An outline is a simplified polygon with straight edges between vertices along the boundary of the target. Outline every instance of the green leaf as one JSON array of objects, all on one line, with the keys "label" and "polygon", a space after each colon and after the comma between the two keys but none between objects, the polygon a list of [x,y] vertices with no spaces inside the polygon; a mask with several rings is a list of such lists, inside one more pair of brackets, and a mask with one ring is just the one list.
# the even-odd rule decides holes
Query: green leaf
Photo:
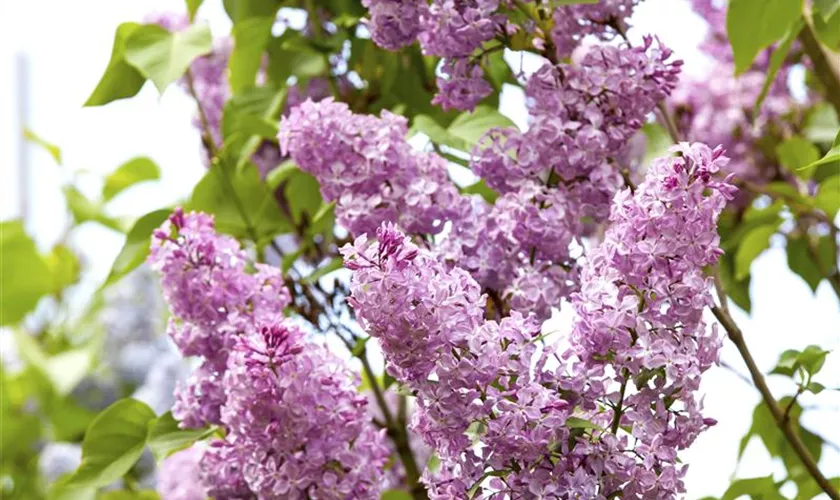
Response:
[{"label": "green leaf", "polygon": [[285,84],[289,77],[294,76],[301,80],[305,81],[317,76],[324,76],[329,69],[325,55],[319,52],[309,45],[299,32],[288,30],[286,33],[269,41],[268,45],[269,59],[267,72],[271,81],[279,85]]},{"label": "green leaf", "polygon": [[810,169],[816,167],[820,165],[829,163],[834,162],[840,160],[840,131],[838,131],[833,142],[830,150],[822,158],[810,163],[800,168],[804,169]]},{"label": "green leaf", "polygon": [[71,251],[66,245],[60,244],[56,244],[49,254],[45,256],[45,261],[48,266],[53,277],[53,292],[57,293],[78,281],[81,269],[81,265],[76,254]]},{"label": "green leaf", "polygon": [[576,417],[567,418],[565,426],[569,428],[583,429],[602,430],[599,426],[595,424],[588,420]]},{"label": "green leaf", "polygon": [[147,157],[137,157],[126,162],[121,165],[114,171],[106,177],[103,185],[102,194],[104,200],[108,201],[112,199],[118,194],[129,187],[137,183],[150,180],[155,180],[160,178],[160,170],[158,166],[154,161]]},{"label": "green leaf", "polygon": [[296,169],[284,182],[283,193],[294,223],[299,227],[307,227],[307,234],[312,235],[322,233],[332,233],[334,218],[328,216],[330,212],[322,214],[318,224],[314,223],[315,218],[325,205],[321,196],[319,184],[315,178],[306,172]]},{"label": "green leaf", "polygon": [[166,208],[151,212],[139,218],[128,232],[124,244],[111,267],[105,286],[112,284],[118,281],[145,261],[148,255],[153,231],[159,227],[170,215],[172,209]]},{"label": "green leaf", "polygon": [[751,310],[751,301],[749,291],[751,277],[749,276],[741,280],[736,280],[734,274],[734,255],[730,252],[723,255],[720,260],[721,280],[725,291],[728,297],[743,310],[749,314]]},{"label": "green leaf", "polygon": [[823,210],[832,221],[840,210],[840,175],[836,175],[823,180],[820,184],[816,195],[814,199],[816,206]]},{"label": "green leaf", "polygon": [[788,55],[794,42],[797,38],[804,25],[804,19],[799,18],[787,31],[778,46],[773,50],[766,73],[766,77],[760,93],[754,105],[753,112],[755,116],[759,116],[761,106],[767,95],[775,79],[778,72]]},{"label": "green leaf", "polygon": [[250,17],[235,24],[233,28],[234,47],[229,59],[230,83],[231,89],[235,95],[245,87],[253,85],[260,66],[263,53],[271,36],[271,30],[275,20],[274,12],[271,16],[263,17]]},{"label": "green leaf", "polygon": [[733,51],[737,75],[749,68],[760,51],[782,38],[793,24],[797,22],[800,18],[802,0],[731,0],[728,5],[727,18],[727,32]]},{"label": "green leaf", "polygon": [[825,390],[825,386],[823,384],[816,382],[812,382],[807,385],[807,390],[815,395],[820,393]]},{"label": "green leaf", "polygon": [[831,17],[837,12],[840,12],[840,0],[814,0],[813,5],[814,11],[820,14],[824,20],[828,20]]},{"label": "green leaf", "polygon": [[204,0],[185,0],[185,1],[190,22],[194,21],[197,12]]},{"label": "green leaf", "polygon": [[651,164],[654,159],[668,155],[668,150],[673,144],[673,143],[666,129],[658,123],[657,122],[647,123],[642,127],[642,131],[645,135],[646,139],[646,148],[643,161],[643,165],[647,166]]},{"label": "green leaf", "polygon": [[734,500],[745,495],[757,500],[787,500],[784,496],[780,494],[772,475],[768,476],[737,480],[731,484],[720,500]]},{"label": "green leaf", "polygon": [[790,171],[795,173],[804,179],[808,179],[813,173],[813,169],[805,170],[800,168],[811,164],[819,159],[819,150],[810,142],[799,136],[793,136],[776,146],[776,154],[781,164]]},{"label": "green leaf", "polygon": [[382,492],[381,500],[412,500],[413,498],[411,494],[403,490],[398,490],[393,489]]},{"label": "green leaf", "polygon": [[305,277],[302,281],[306,284],[311,284],[316,282],[316,281],[332,272],[342,268],[343,266],[343,259],[339,256],[333,258],[326,264],[318,268],[311,274]]},{"label": "green leaf", "polygon": [[806,116],[804,132],[805,137],[813,142],[823,144],[832,142],[840,129],[836,110],[830,105],[821,102],[815,104],[809,111]]},{"label": "green leaf", "polygon": [[473,184],[462,188],[459,191],[463,194],[477,194],[481,196],[489,203],[493,204],[498,197],[499,194],[487,186],[484,180],[481,180]]},{"label": "green leaf", "polygon": [[181,31],[171,32],[157,25],[144,25],[134,30],[125,42],[125,60],[153,82],[161,94],[168,85],[181,77],[195,58],[208,53],[212,50],[212,36],[208,25],[200,25],[192,25]]},{"label": "green leaf", "polygon": [[796,237],[788,236],[787,249],[787,260],[789,269],[804,279],[814,293],[825,274],[834,270],[837,248],[833,238],[829,235],[824,235],[817,240],[815,248],[820,263],[815,262],[807,238],[811,237],[806,235]]},{"label": "green leaf", "polygon": [[836,10],[830,17],[826,18],[820,15],[813,15],[812,19],[814,31],[818,39],[830,49],[836,51],[840,46],[840,10]]},{"label": "green leaf", "polygon": [[242,169],[259,146],[265,139],[276,140],[277,129],[274,123],[275,115],[285,102],[287,92],[285,88],[279,91],[269,86],[264,87],[250,87],[241,89],[239,93],[227,101],[224,108],[221,127],[224,144],[223,155],[230,161],[235,162],[237,171]]},{"label": "green leaf", "polygon": [[24,128],[23,135],[26,140],[40,146],[50,154],[50,155],[58,165],[62,165],[62,158],[61,151],[59,147],[43,139],[36,134],[29,128]]},{"label": "green leaf", "polygon": [[413,120],[412,129],[409,133],[417,132],[421,132],[428,136],[434,143],[446,146],[463,151],[468,151],[470,148],[468,143],[463,139],[453,136],[444,128],[437,123],[434,119],[427,115],[417,115]]},{"label": "green leaf", "polygon": [[147,79],[139,71],[125,60],[125,51],[126,41],[141,25],[129,22],[120,24],[116,31],[111,56],[104,73],[96,87],[85,103],[84,106],[96,106],[103,105],[115,100],[131,97],[137,94]]},{"label": "green leaf", "polygon": [[180,429],[177,421],[173,417],[170,411],[149,422],[147,443],[151,451],[157,462],[161,461],[170,455],[176,452],[191,446],[197,441],[207,438],[214,433],[216,429],[212,427],[197,429]]},{"label": "green leaf", "polygon": [[230,18],[235,24],[251,17],[265,17],[269,16],[274,12],[276,12],[281,2],[280,0],[222,0],[225,10]]},{"label": "green leaf", "polygon": [[0,325],[8,325],[17,323],[36,306],[40,298],[53,290],[53,276],[47,264],[38,251],[33,241],[26,233],[20,220],[0,222],[0,256],[0,288],[3,292],[0,296]]},{"label": "green leaf", "polygon": [[95,353],[93,347],[98,344],[91,344],[93,345],[63,352],[49,358],[46,363],[46,372],[54,388],[58,394],[65,396],[71,393],[74,388],[80,383],[89,372],[93,364]]},{"label": "green leaf", "polygon": [[91,200],[72,185],[66,185],[63,189],[68,209],[71,213],[75,222],[79,224],[91,221],[99,223],[116,231],[122,232],[123,228],[120,222],[104,213],[101,204]]},{"label": "green leaf", "polygon": [[469,151],[476,145],[486,132],[493,128],[498,128],[515,127],[515,124],[507,117],[503,115],[496,109],[486,106],[478,106],[473,112],[460,114],[448,127],[447,132],[452,136],[464,141],[469,147],[464,151]]},{"label": "green leaf", "polygon": [[814,375],[818,373],[824,365],[826,356],[830,351],[822,349],[820,346],[814,345],[808,345],[798,357],[797,361],[810,375]]},{"label": "green leaf", "polygon": [[778,230],[778,225],[773,224],[760,226],[751,230],[742,240],[735,255],[735,279],[739,281],[747,277],[750,273],[750,267],[753,260],[769,247],[770,237]]},{"label": "green leaf", "polygon": [[129,490],[111,490],[113,491],[102,492],[97,498],[97,500],[161,500],[161,498],[157,492],[153,490],[141,490],[137,491]]},{"label": "green leaf", "polygon": [[140,457],[145,446],[148,424],[155,418],[155,414],[146,404],[130,398],[115,402],[96,417],[88,429],[82,444],[82,463],[72,476],[68,484],[69,487],[80,487],[84,486],[97,487],[105,486],[119,479],[128,472]]},{"label": "green leaf", "polygon": [[[797,486],[797,493],[796,500],[810,500],[823,493],[823,489],[814,481],[811,481]],[[835,489],[840,490],[840,477],[837,477],[829,479],[829,483],[833,485]]]},{"label": "green leaf", "polygon": [[256,168],[251,164],[246,164],[242,170],[237,171],[228,163],[221,163],[212,166],[201,180],[194,188],[189,205],[189,209],[214,214],[217,231],[233,235],[238,238],[249,238],[256,242],[293,229],[282,213],[272,193],[260,178]]}]

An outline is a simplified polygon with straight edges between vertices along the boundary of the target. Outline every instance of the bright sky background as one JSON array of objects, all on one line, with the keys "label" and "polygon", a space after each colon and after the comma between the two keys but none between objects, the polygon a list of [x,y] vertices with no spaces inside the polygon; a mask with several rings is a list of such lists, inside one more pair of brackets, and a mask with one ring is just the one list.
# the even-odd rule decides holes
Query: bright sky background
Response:
[{"label": "bright sky background", "polygon": [[[138,215],[185,198],[204,171],[199,159],[199,136],[190,124],[194,105],[175,88],[161,98],[149,84],[136,98],[86,110],[81,106],[97,82],[109,58],[114,31],[119,22],[142,19],[150,10],[181,10],[183,4],[177,0],[147,0],[140,2],[105,0],[29,0],[25,2],[0,2],[0,218],[19,217],[21,202],[19,167],[24,146],[30,157],[27,174],[30,187],[27,226],[45,250],[61,235],[67,222],[60,186],[75,171],[87,170],[97,175],[82,175],[82,190],[94,196],[100,188],[97,178],[134,156],[149,155],[163,168],[162,182],[135,188],[113,202],[113,215]],[[829,286],[823,282],[815,297],[801,279],[787,270],[783,248],[778,245],[753,263],[753,317],[735,313],[759,366],[769,372],[781,351],[791,348],[801,349],[814,342],[834,351],[840,347],[840,307]],[[705,412],[720,423],[702,435],[682,459],[691,465],[686,479],[690,498],[722,494],[734,470],[738,442],[751,423],[752,410],[760,398],[757,391],[724,368],[714,368],[704,377]],[[705,66],[695,47],[705,31],[702,22],[692,14],[685,0],[648,0],[637,9],[634,36],[653,31],[685,61],[689,72],[701,74]],[[92,269],[90,282],[101,282],[123,242],[119,234],[91,224],[77,232],[73,244],[83,250]],[[840,444],[840,392],[827,391],[817,397],[802,396],[804,406],[820,405],[806,413],[803,424],[833,443]],[[27,125],[42,137],[62,147],[65,167],[57,167],[47,153],[21,142],[17,60],[23,56],[29,68]],[[783,467],[773,464],[760,442],[753,441],[736,473],[739,478],[781,473]],[[215,34],[223,34],[230,28],[218,1],[208,0],[198,15],[210,21]],[[832,353],[818,379],[827,387],[840,388],[840,354]],[[820,466],[828,477],[840,476],[840,453],[836,448],[825,452]],[[521,123],[524,119],[522,103],[513,94],[503,102],[503,110]],[[734,347],[727,342],[722,358],[743,373],[747,373]],[[790,392],[792,385],[772,376],[769,383],[778,397]],[[562,324],[568,322],[568,308],[557,320]]]}]

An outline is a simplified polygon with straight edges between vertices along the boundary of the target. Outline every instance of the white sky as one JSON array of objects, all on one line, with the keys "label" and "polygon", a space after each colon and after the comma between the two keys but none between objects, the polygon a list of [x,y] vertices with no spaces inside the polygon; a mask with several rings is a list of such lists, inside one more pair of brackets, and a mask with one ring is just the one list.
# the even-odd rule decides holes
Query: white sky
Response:
[{"label": "white sky", "polygon": [[[0,216],[3,220],[20,215],[19,166],[21,155],[19,100],[15,85],[17,56],[24,55],[30,68],[28,127],[62,148],[65,168],[56,167],[49,156],[36,147],[29,146],[30,164],[27,172],[31,183],[28,227],[45,250],[61,235],[67,220],[59,187],[75,171],[84,170],[104,174],[136,155],[150,155],[163,169],[161,182],[132,189],[113,203],[113,215],[137,215],[186,197],[203,172],[198,155],[199,139],[191,124],[193,104],[176,89],[160,98],[150,85],[135,98],[99,108],[81,108],[109,59],[114,30],[121,21],[140,20],[151,10],[181,10],[179,0],[147,0],[143,2],[104,0],[31,0],[24,2],[0,1]],[[752,290],[754,306],[752,318],[736,314],[759,366],[770,371],[781,351],[814,343],[836,350],[840,345],[840,307],[830,288],[824,282],[814,297],[802,280],[787,270],[784,251],[777,246],[754,262]],[[739,439],[750,425],[752,410],[759,399],[758,393],[724,368],[715,368],[706,375],[703,385],[706,412],[720,423],[701,436],[682,459],[691,465],[686,479],[690,498],[721,494],[733,474]],[[703,62],[694,48],[705,30],[683,0],[648,0],[637,10],[635,35],[654,31],[687,63],[686,70],[695,74],[703,71]],[[92,270],[91,280],[101,281],[122,244],[120,235],[90,224],[78,232],[73,244],[84,251]],[[804,425],[831,441],[840,445],[840,392],[826,391],[818,397],[802,396],[804,406],[817,404],[823,409],[806,412]],[[752,442],[736,475],[749,477],[781,472],[781,466],[773,464],[759,442]],[[216,34],[224,33],[229,27],[218,2],[208,0],[199,15],[210,20]],[[826,387],[840,387],[840,354],[831,353],[819,379]],[[820,465],[828,477],[840,476],[840,452],[827,450]],[[746,372],[734,348],[727,342],[722,358],[742,372]],[[505,102],[502,109],[520,122],[522,106],[513,98]],[[778,397],[791,390],[791,384],[772,376],[769,383]],[[85,176],[82,190],[93,196],[100,189],[95,176]],[[568,312],[561,314],[560,322],[568,319]]]}]

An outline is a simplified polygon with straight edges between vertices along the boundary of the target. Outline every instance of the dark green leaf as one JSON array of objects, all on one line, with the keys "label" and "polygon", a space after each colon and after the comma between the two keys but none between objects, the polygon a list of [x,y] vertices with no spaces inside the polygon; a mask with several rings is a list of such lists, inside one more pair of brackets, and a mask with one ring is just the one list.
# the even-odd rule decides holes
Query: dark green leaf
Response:
[{"label": "dark green leaf", "polygon": [[23,135],[26,140],[42,147],[46,151],[48,152],[58,165],[62,165],[62,158],[61,151],[59,147],[43,139],[28,128],[24,128]]},{"label": "dark green leaf", "polygon": [[236,95],[242,89],[248,86],[253,85],[261,63],[263,53],[271,36],[271,30],[275,20],[275,16],[273,12],[271,16],[263,17],[251,17],[236,23],[233,29],[234,47],[229,60],[230,84],[232,90]]},{"label": "dark green leaf", "polygon": [[87,431],[82,446],[82,463],[72,476],[68,484],[69,487],[79,487],[83,486],[100,487],[105,486],[119,479],[129,471],[141,455],[145,445],[148,425],[155,417],[154,412],[144,403],[129,398],[118,401],[107,408],[94,419]]},{"label": "dark green leaf", "polygon": [[208,53],[212,50],[212,37],[209,27],[203,24],[191,26],[181,31],[171,32],[157,25],[146,25],[136,28],[125,42],[125,60],[153,82],[159,91],[163,93],[167,86],[181,77],[195,58]]},{"label": "dark green leaf", "polygon": [[807,385],[807,390],[813,393],[814,394],[818,394],[825,390],[825,386],[823,384],[816,382],[812,382]]},{"label": "dark green leaf", "polygon": [[3,292],[0,296],[0,325],[8,325],[16,323],[23,319],[25,315],[35,307],[42,296],[51,292],[54,288],[53,273],[38,251],[33,241],[26,233],[21,221],[15,220],[0,223],[0,253],[3,257],[0,261],[0,288]]},{"label": "dark green leaf", "polygon": [[830,17],[826,18],[820,15],[814,15],[812,19],[814,31],[818,39],[829,48],[835,51],[840,47],[840,10],[836,10]]},{"label": "dark green leaf", "polygon": [[155,459],[159,462],[175,452],[192,446],[196,441],[204,439],[215,433],[215,428],[210,427],[198,429],[183,429],[179,428],[178,423],[173,417],[169,411],[161,416],[149,422],[147,443]]},{"label": "dark green leaf", "polygon": [[778,72],[788,55],[794,42],[797,38],[804,25],[804,20],[800,17],[787,31],[778,46],[773,50],[766,73],[766,78],[755,104],[753,110],[755,116],[759,116],[761,105],[766,97],[775,79]]},{"label": "dark green leaf", "polygon": [[140,25],[136,23],[122,23],[116,31],[110,60],[101,79],[92,93],[84,104],[86,106],[96,106],[103,105],[115,100],[131,97],[139,92],[146,80],[144,76],[134,67],[127,62],[124,57],[126,41]]},{"label": "dark green leaf", "polygon": [[493,204],[498,197],[499,194],[487,186],[484,180],[480,180],[474,184],[464,187],[460,189],[461,193],[466,194],[477,194],[481,196],[489,203]]},{"label": "dark green leaf", "polygon": [[749,291],[751,279],[749,276],[741,280],[736,280],[734,276],[734,255],[731,253],[726,253],[721,257],[720,262],[721,280],[725,291],[728,297],[747,313],[751,312],[751,301]]},{"label": "dark green leaf", "polygon": [[759,52],[782,38],[792,25],[800,19],[801,7],[802,0],[731,0],[728,5],[727,18],[727,32],[733,51],[737,75],[748,69]]},{"label": "dark green leaf", "polygon": [[103,185],[102,194],[104,200],[108,201],[127,188],[137,183],[149,180],[155,180],[160,178],[160,170],[158,166],[154,161],[147,157],[137,157],[126,162],[121,165],[113,172],[106,177]]},{"label": "dark green leaf", "polygon": [[276,126],[270,121],[271,115],[279,103],[285,102],[286,90],[278,91],[271,87],[249,87],[240,90],[239,94],[228,100],[224,108],[221,127],[224,144],[224,154],[230,161],[235,162],[238,170],[247,162],[265,138],[276,139]]},{"label": "dark green leaf", "polygon": [[288,221],[282,214],[272,193],[260,178],[256,168],[249,163],[239,171],[234,171],[234,167],[223,163],[213,165],[194,189],[189,206],[191,210],[202,211],[215,215],[216,227],[219,231],[233,235],[239,238],[248,238],[254,241],[260,241],[292,229]]},{"label": "dark green leaf", "polygon": [[778,225],[772,224],[757,227],[751,230],[742,240],[735,255],[735,280],[741,280],[747,277],[750,272],[750,267],[753,260],[769,247],[770,241],[770,237],[778,230]]},{"label": "dark green leaf", "polygon": [[128,232],[123,246],[113,263],[105,285],[109,285],[119,280],[144,262],[148,255],[153,231],[161,225],[168,217],[172,210],[167,208],[151,212],[139,218]]},{"label": "dark green leaf", "polygon": [[808,246],[806,239],[802,237],[794,238],[789,236],[787,244],[787,260],[789,268],[795,273],[804,279],[814,293],[823,277],[821,271],[812,258]]},{"label": "dark green leaf", "polygon": [[412,500],[413,498],[411,494],[405,491],[392,489],[383,492],[381,496],[381,500]]},{"label": "dark green leaf", "polygon": [[267,17],[272,15],[278,8],[283,0],[222,0],[225,10],[230,18],[235,24],[252,17]]}]

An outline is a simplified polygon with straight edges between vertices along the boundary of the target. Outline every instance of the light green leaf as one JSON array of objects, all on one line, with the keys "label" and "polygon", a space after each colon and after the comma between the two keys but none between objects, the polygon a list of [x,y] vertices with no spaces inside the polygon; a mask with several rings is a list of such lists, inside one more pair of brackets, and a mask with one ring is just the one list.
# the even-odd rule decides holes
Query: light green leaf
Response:
[{"label": "light green leaf", "polygon": [[838,131],[832,144],[831,148],[822,158],[810,163],[805,166],[801,167],[801,169],[810,169],[816,167],[820,165],[829,163],[837,161],[840,161],[840,131]]},{"label": "light green leaf", "polygon": [[819,150],[809,141],[799,136],[794,136],[776,145],[776,154],[781,164],[790,171],[805,179],[809,178],[813,172],[813,169],[801,169],[811,164],[819,159]]},{"label": "light green leaf", "polygon": [[141,490],[137,491],[129,490],[114,490],[101,493],[97,498],[97,500],[161,500],[161,498],[157,492],[153,490]]},{"label": "light green leaf", "polygon": [[566,421],[566,427],[571,428],[582,429],[603,430],[599,426],[595,424],[588,420],[576,417],[569,417]]},{"label": "light green leaf", "polygon": [[130,398],[118,401],[107,408],[95,418],[87,430],[82,445],[82,463],[72,476],[68,484],[69,487],[80,487],[84,486],[97,487],[105,486],[119,479],[128,472],[140,457],[145,446],[148,424],[155,418],[155,414],[146,404]]},{"label": "light green leaf", "polygon": [[739,281],[747,277],[750,273],[750,267],[753,260],[769,247],[770,237],[778,230],[778,225],[772,224],[760,226],[751,230],[743,239],[739,245],[735,255],[735,279]]},{"label": "light green leaf", "polygon": [[149,180],[155,180],[160,178],[160,170],[158,166],[154,161],[147,157],[137,157],[126,162],[121,165],[114,171],[106,177],[103,185],[102,194],[104,200],[108,201],[127,188],[137,183]]},{"label": "light green leaf", "polygon": [[754,105],[754,115],[759,116],[761,106],[767,95],[775,79],[778,72],[789,53],[794,42],[797,38],[804,25],[804,19],[799,18],[787,31],[778,46],[773,50],[766,73],[766,77],[760,93]]},{"label": "light green leaf", "polygon": [[648,166],[657,158],[663,157],[668,155],[668,149],[674,144],[665,128],[657,122],[651,123],[647,123],[642,127],[642,131],[645,135],[646,139],[646,144],[645,153],[643,161],[643,165]]},{"label": "light green leaf", "polygon": [[792,25],[798,21],[800,17],[802,0],[731,0],[728,5],[727,18],[727,32],[733,51],[737,75],[749,68],[759,52],[782,38]]},{"label": "light green leaf", "polygon": [[234,47],[229,60],[230,82],[231,90],[236,94],[245,87],[253,85],[261,63],[263,53],[271,36],[271,30],[275,20],[275,15],[264,17],[253,17],[245,19],[235,24],[233,29]]},{"label": "light green leaf", "polygon": [[75,222],[81,224],[90,221],[97,222],[116,231],[123,232],[123,227],[119,221],[105,214],[100,203],[92,201],[74,186],[70,185],[66,185],[63,189],[68,209],[71,213]]},{"label": "light green leaf", "polygon": [[125,43],[125,60],[153,82],[161,94],[168,85],[181,77],[195,58],[208,53],[212,50],[212,36],[208,25],[201,24],[191,26],[181,31],[171,32],[157,25],[144,25],[134,30]]},{"label": "light green leaf", "polygon": [[471,148],[464,139],[453,136],[447,130],[441,126],[432,118],[426,115],[417,115],[413,120],[412,130],[409,133],[420,132],[428,136],[430,140],[437,144],[446,146],[463,151],[467,151]]},{"label": "light green leaf", "polygon": [[746,495],[753,499],[768,500],[787,500],[779,492],[772,475],[769,476],[737,480],[731,484],[720,500],[734,500],[742,496]]},{"label": "light green leaf", "polygon": [[127,62],[124,57],[126,40],[140,25],[136,23],[121,23],[116,31],[110,60],[101,79],[92,93],[84,104],[86,106],[96,106],[103,105],[115,100],[131,97],[137,94],[147,79],[138,70]]},{"label": "light green leaf", "polygon": [[835,175],[824,180],[820,183],[819,188],[815,197],[815,204],[826,213],[831,221],[835,218],[840,208],[840,175]]},{"label": "light green leaf", "polygon": [[818,39],[830,49],[836,51],[840,46],[840,10],[836,10],[830,17],[826,18],[820,15],[813,15],[813,29]]},{"label": "light green leaf", "polygon": [[276,12],[282,0],[222,0],[225,10],[230,18],[235,24],[251,17],[265,17],[270,16],[272,12]]},{"label": "light green leaf", "polygon": [[53,276],[47,264],[38,251],[33,241],[26,233],[21,221],[14,220],[0,223],[0,280],[0,288],[3,292],[0,296],[0,325],[10,325],[18,322],[37,305],[40,298],[53,290]]},{"label": "light green leaf", "polygon": [[798,357],[798,362],[809,374],[814,375],[818,373],[824,365],[826,356],[830,351],[822,349],[819,345],[808,345]]},{"label": "light green leaf", "polygon": [[279,109],[284,105],[287,93],[285,88],[279,91],[269,86],[264,87],[250,87],[241,89],[239,93],[227,101],[224,108],[221,127],[224,144],[223,153],[227,160],[236,164],[237,170],[241,169],[265,139],[276,140],[277,131],[274,122]]},{"label": "light green leaf", "polygon": [[474,147],[484,135],[488,131],[493,128],[498,128],[515,127],[515,124],[507,117],[503,115],[496,109],[486,106],[478,106],[473,112],[460,114],[449,126],[447,130],[450,135],[463,140],[468,146],[467,152]]},{"label": "light green leaf", "polygon": [[79,278],[81,267],[78,257],[66,246],[62,244],[57,244],[53,248],[45,257],[45,261],[48,266],[53,277],[53,292],[59,292],[65,288],[77,282]]},{"label": "light green leaf", "polygon": [[804,135],[807,139],[819,144],[830,143],[834,140],[840,129],[836,110],[830,105],[826,103],[819,102],[812,107],[807,114],[805,122]]},{"label": "light green leaf", "polygon": [[38,145],[48,152],[58,165],[62,165],[62,158],[61,151],[59,147],[43,139],[36,134],[29,128],[24,128],[23,134],[25,139],[28,141]]},{"label": "light green leaf", "polygon": [[221,163],[212,166],[194,189],[189,206],[191,210],[207,212],[215,216],[217,230],[242,238],[249,238],[257,242],[292,229],[287,219],[282,214],[273,194],[260,178],[256,168],[252,164],[248,164],[240,171],[234,171],[234,167],[229,164]]},{"label": "light green leaf", "polygon": [[149,422],[147,443],[151,451],[157,462],[161,461],[170,455],[176,452],[191,446],[197,441],[207,438],[214,433],[216,429],[212,427],[197,429],[183,429],[179,428],[178,423],[173,417],[169,411],[163,415]]},{"label": "light green leaf", "polygon": [[104,286],[112,284],[118,281],[145,261],[148,255],[153,231],[159,227],[170,215],[172,209],[166,208],[151,212],[139,218],[128,232],[123,246],[112,265]]}]

